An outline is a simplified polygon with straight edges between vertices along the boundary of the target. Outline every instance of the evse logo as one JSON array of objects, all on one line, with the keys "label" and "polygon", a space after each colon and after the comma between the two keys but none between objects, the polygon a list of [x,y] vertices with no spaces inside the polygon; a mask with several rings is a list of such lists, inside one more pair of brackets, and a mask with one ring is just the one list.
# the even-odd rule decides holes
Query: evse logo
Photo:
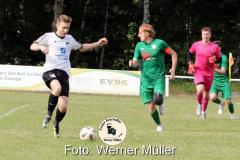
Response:
[{"label": "evse logo", "polygon": [[127,86],[127,80],[114,78],[115,79],[100,79],[100,84],[102,85],[117,86]]}]

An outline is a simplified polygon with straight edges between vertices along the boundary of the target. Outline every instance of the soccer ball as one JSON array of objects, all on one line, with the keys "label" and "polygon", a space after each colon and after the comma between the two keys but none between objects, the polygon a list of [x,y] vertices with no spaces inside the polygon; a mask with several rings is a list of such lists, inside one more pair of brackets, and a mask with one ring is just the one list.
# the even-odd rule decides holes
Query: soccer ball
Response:
[{"label": "soccer ball", "polygon": [[83,128],[82,129],[80,132],[80,139],[83,140],[94,140],[96,137],[96,132],[94,128],[87,126]]}]

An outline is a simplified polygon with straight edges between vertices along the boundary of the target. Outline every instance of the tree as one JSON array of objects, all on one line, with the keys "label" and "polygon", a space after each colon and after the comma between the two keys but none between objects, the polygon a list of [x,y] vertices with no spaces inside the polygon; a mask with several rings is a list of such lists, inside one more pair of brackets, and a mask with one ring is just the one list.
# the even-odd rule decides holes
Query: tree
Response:
[{"label": "tree", "polygon": [[144,12],[143,11],[144,15],[143,13],[143,19],[142,24],[149,24],[150,20],[149,4],[149,0],[143,0],[144,2],[143,1],[144,8],[143,6]]},{"label": "tree", "polygon": [[[106,37],[107,32],[108,18],[109,3],[109,0],[106,0],[106,12],[105,16],[104,29],[104,37]],[[102,69],[103,65],[104,56],[105,48],[105,44],[102,48],[101,56],[100,60],[100,64],[99,68]]]},{"label": "tree", "polygon": [[85,5],[82,18],[81,27],[81,31],[85,28],[86,18],[87,9],[90,2],[90,0],[87,0],[85,4]]},{"label": "tree", "polygon": [[[138,27],[143,23],[151,23],[156,31],[156,37],[165,40],[178,54],[178,67],[176,74],[187,74],[187,54],[191,44],[196,41],[201,39],[200,31],[202,27],[211,26],[213,34],[212,40],[221,40],[223,45],[223,53],[232,52],[235,58],[239,56],[240,42],[240,0],[224,0],[220,1],[216,0],[183,0],[179,1],[175,0],[120,0],[122,1],[108,0],[103,1],[95,0],[70,0],[66,1],[60,0],[42,0],[38,1],[26,0],[0,0],[0,64],[37,65],[43,63],[45,58],[40,52],[31,52],[29,49],[30,44],[38,37],[43,34],[52,31],[52,22],[62,13],[66,14],[73,18],[69,34],[73,35],[74,38],[83,43],[89,43],[97,40],[101,37],[106,36],[109,41],[108,45],[103,48],[99,48],[87,53],[81,53],[77,51],[72,51],[71,57],[72,67],[113,69],[122,70],[129,70],[128,61],[132,58],[135,45],[139,41],[138,34]],[[171,58],[166,55],[166,71],[171,67]]]},{"label": "tree", "polygon": [[64,0],[55,0],[55,3],[53,7],[54,15],[54,20],[52,24],[52,31],[55,32],[56,30],[56,23],[57,19],[59,16],[59,15],[63,13],[63,4]]}]

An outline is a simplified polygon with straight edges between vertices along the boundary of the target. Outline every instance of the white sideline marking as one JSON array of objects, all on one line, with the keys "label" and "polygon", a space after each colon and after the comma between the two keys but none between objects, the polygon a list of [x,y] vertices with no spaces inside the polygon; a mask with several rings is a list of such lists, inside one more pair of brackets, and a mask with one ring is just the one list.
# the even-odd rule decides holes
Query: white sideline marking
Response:
[{"label": "white sideline marking", "polygon": [[23,105],[25,106],[21,106],[12,110],[9,112],[3,115],[0,115],[0,119],[1,119],[9,115],[18,110],[22,108],[28,107],[30,105]]}]

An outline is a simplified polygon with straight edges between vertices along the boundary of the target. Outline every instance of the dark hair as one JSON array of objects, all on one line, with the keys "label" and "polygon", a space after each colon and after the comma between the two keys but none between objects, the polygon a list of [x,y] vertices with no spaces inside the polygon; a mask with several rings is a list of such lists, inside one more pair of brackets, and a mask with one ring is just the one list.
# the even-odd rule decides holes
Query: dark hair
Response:
[{"label": "dark hair", "polygon": [[217,41],[212,42],[216,44],[220,47],[222,47],[222,45],[220,41],[221,40],[217,40]]}]

